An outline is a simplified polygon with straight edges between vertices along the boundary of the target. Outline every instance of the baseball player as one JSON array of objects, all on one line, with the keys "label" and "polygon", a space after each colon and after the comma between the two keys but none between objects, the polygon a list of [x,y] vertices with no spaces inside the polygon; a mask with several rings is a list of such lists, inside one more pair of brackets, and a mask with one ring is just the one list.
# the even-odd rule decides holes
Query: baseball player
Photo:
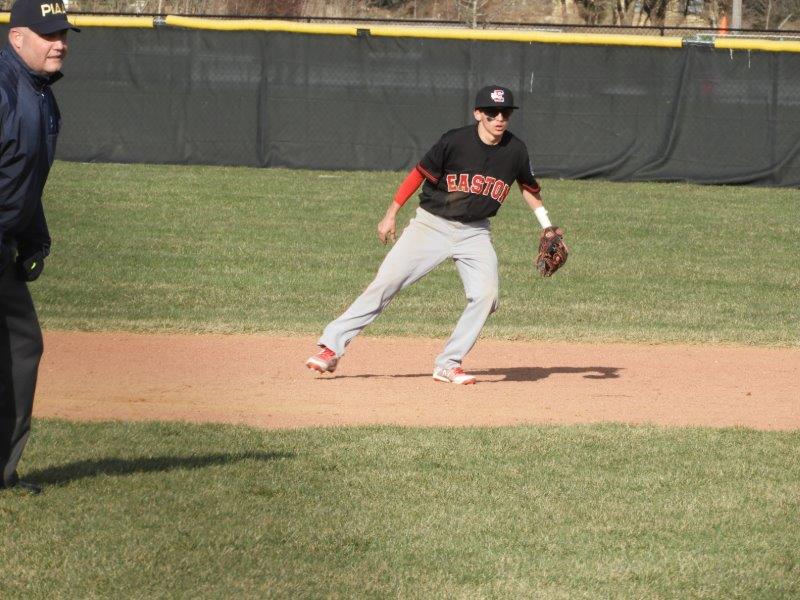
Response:
[{"label": "baseball player", "polygon": [[385,215],[377,227],[378,237],[384,244],[395,240],[397,214],[408,199],[423,185],[416,214],[385,258],[374,280],[343,314],[326,327],[318,341],[319,351],[305,362],[307,367],[320,373],[333,373],[349,342],[379,315],[399,291],[417,281],[447,259],[454,260],[465,289],[467,305],[441,354],[435,360],[433,380],[463,385],[475,384],[476,378],[462,370],[462,362],[475,343],[488,317],[498,306],[498,260],[491,240],[489,219],[495,215],[506,200],[515,181],[543,229],[551,226],[531,164],[525,144],[507,129],[515,107],[512,92],[504,86],[492,85],[478,90],[474,106],[474,124],[446,132],[413,169],[399,187]]}]

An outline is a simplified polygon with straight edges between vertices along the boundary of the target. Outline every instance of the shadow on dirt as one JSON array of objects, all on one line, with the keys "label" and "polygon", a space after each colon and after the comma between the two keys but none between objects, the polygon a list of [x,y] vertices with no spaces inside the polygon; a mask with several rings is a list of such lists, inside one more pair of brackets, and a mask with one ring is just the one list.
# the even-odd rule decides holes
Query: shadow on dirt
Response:
[{"label": "shadow on dirt", "polygon": [[528,367],[494,368],[482,370],[473,370],[467,371],[477,376],[481,375],[493,377],[502,377],[501,381],[538,381],[555,374],[582,374],[583,378],[590,379],[612,379],[620,377],[619,373],[621,369],[614,367],[601,367],[552,367],[548,368],[538,367]]},{"label": "shadow on dirt", "polygon": [[184,469],[196,469],[248,460],[267,461],[294,458],[294,453],[270,452],[248,452],[244,453],[222,453],[188,456],[166,456],[125,458],[109,458],[77,461],[26,473],[26,479],[42,484],[62,484],[99,475],[126,475],[142,473],[163,472]]},{"label": "shadow on dirt", "polygon": [[[484,376],[498,379],[479,380],[479,383],[520,382],[531,382],[541,380],[555,374],[582,374],[583,378],[590,379],[612,379],[619,378],[621,369],[616,367],[607,367],[598,366],[594,367],[515,367],[482,369],[467,369],[468,373],[479,377]],[[431,373],[417,373],[415,374],[398,374],[392,375],[380,374],[340,375],[319,379],[330,381],[364,378],[384,378],[388,379],[401,378],[431,378]]]}]

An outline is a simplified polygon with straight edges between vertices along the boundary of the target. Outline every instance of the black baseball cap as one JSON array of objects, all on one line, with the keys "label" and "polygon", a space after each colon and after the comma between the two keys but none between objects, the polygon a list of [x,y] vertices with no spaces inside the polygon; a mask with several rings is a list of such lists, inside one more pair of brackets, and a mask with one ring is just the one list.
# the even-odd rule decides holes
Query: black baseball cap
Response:
[{"label": "black baseball cap", "polygon": [[486,108],[510,108],[514,109],[519,108],[514,105],[513,93],[507,88],[496,85],[492,85],[481,88],[477,93],[475,101],[475,109]]},{"label": "black baseball cap", "polygon": [[66,9],[62,0],[16,0],[11,10],[9,27],[26,27],[41,35],[46,35],[69,29],[80,32],[80,30],[72,25],[67,19]]}]

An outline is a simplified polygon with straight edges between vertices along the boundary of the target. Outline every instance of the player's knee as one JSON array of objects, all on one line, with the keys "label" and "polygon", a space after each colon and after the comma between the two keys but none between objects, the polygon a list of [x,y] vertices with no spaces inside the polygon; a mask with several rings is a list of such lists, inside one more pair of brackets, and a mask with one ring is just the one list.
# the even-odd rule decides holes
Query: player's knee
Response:
[{"label": "player's knee", "polygon": [[376,291],[385,296],[392,296],[401,290],[404,286],[408,278],[406,274],[389,270],[379,271],[376,277],[367,289],[371,291]]},{"label": "player's knee", "polygon": [[496,288],[487,288],[472,295],[469,299],[470,302],[488,307],[490,313],[496,311],[499,303],[498,292]]},{"label": "player's knee", "polygon": [[401,291],[405,286],[405,279],[401,278],[392,278],[394,279],[385,280],[380,288],[382,297],[387,299],[391,299]]}]

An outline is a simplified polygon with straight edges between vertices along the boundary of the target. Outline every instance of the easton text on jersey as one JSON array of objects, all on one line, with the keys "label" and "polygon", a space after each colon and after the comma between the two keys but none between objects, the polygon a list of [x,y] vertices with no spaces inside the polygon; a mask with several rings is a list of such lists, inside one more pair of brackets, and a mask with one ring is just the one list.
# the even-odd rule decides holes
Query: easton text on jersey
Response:
[{"label": "easton text on jersey", "polygon": [[478,195],[489,196],[493,199],[502,204],[508,195],[511,187],[503,181],[494,177],[486,176],[479,174],[472,175],[471,180],[469,174],[463,173],[459,174],[446,174],[447,192],[463,192]]}]

